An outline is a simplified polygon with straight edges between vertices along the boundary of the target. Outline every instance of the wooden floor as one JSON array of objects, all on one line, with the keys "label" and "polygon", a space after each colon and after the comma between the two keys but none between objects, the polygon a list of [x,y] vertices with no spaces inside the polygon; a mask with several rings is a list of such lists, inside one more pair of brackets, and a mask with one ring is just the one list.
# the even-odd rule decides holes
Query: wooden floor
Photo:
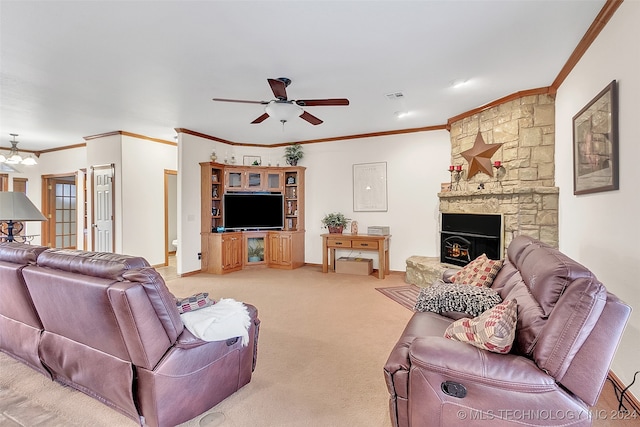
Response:
[{"label": "wooden floor", "polygon": [[616,395],[612,381],[606,380],[603,390],[596,405],[592,410],[593,424],[594,427],[623,427],[640,426],[640,414],[627,404],[628,412],[623,411],[618,411],[619,404]]}]

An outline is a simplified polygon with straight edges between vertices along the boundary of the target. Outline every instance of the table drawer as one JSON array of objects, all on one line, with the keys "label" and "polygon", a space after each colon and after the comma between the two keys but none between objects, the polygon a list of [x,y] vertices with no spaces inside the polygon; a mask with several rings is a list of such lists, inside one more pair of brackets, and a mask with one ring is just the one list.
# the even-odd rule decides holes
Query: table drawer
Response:
[{"label": "table drawer", "polygon": [[378,241],[353,241],[352,243],[352,247],[355,248],[374,249],[378,249],[379,245]]},{"label": "table drawer", "polygon": [[339,247],[350,248],[352,244],[351,240],[346,238],[329,238],[327,241],[327,246],[330,247]]}]

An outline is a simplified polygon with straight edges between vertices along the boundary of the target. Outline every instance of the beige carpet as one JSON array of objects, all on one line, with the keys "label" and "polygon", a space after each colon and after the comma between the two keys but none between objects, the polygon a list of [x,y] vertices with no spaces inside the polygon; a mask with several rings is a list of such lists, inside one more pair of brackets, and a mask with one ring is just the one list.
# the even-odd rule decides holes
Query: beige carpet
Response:
[{"label": "beige carpet", "polygon": [[[375,287],[404,285],[404,274],[392,274],[382,281],[374,277],[321,273],[320,266],[308,266],[292,271],[284,271],[263,268],[249,269],[223,276],[201,274],[167,281],[168,286],[176,296],[185,296],[200,291],[209,292],[214,299],[225,297],[249,302],[258,307],[261,322],[257,367],[250,383],[208,412],[188,422],[184,426],[225,426],[234,427],[257,426],[362,426],[389,427],[388,398],[382,368],[390,351],[412,313],[377,291]],[[55,411],[67,421],[63,425],[119,426],[136,426],[135,422],[118,414],[95,400],[46,380],[43,376],[0,354],[0,397],[9,392],[29,397],[29,401]]]}]

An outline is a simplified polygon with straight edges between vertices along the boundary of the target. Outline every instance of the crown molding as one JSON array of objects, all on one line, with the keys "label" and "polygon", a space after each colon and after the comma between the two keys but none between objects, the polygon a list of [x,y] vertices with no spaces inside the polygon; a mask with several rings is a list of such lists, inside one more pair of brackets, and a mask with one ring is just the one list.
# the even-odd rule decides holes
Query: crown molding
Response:
[{"label": "crown molding", "polygon": [[561,85],[600,33],[623,2],[623,0],[607,0],[605,4],[588,29],[550,87],[551,91],[550,93],[555,94]]},{"label": "crown molding", "polygon": [[177,146],[177,143],[173,141],[169,141],[157,138],[150,137],[143,135],[125,131],[120,130],[94,135],[82,137],[85,141],[118,135],[123,136],[127,136],[135,138],[148,140],[154,142],[170,145]]}]

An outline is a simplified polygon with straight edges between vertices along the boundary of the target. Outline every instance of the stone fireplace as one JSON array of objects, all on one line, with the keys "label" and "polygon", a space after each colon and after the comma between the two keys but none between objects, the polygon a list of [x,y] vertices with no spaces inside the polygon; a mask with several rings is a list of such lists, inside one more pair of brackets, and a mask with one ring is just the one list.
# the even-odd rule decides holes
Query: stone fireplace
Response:
[{"label": "stone fireplace", "polygon": [[[554,97],[543,94],[519,97],[451,123],[450,128],[452,164],[464,166],[460,181],[451,190],[438,193],[440,213],[489,214],[502,215],[504,231],[502,241],[504,251],[514,237],[522,233],[558,247],[558,200],[559,190],[555,185],[554,177],[555,131],[555,118]],[[486,144],[502,144],[501,148],[492,156],[492,161],[497,160],[501,162],[502,167],[494,170],[494,177],[481,172],[467,180],[468,163],[460,154],[472,147],[479,130]]]},{"label": "stone fireplace", "polygon": [[[554,247],[558,248],[558,202],[559,190],[555,185],[554,175],[555,171],[555,98],[547,93],[515,97],[507,97],[504,102],[466,117],[451,120],[449,125],[451,144],[451,165],[463,165],[459,181],[453,182],[450,190],[438,193],[440,214],[483,214],[500,215],[502,219],[501,257],[505,256],[507,247],[516,235],[527,235],[540,240]],[[502,167],[493,170],[495,176],[479,173],[468,179],[466,175],[469,165],[461,154],[473,146],[479,131],[487,144],[503,144],[493,155],[491,161],[500,161]],[[429,287],[451,265],[449,261],[442,262],[440,257],[412,256],[407,259],[405,282]]]}]

